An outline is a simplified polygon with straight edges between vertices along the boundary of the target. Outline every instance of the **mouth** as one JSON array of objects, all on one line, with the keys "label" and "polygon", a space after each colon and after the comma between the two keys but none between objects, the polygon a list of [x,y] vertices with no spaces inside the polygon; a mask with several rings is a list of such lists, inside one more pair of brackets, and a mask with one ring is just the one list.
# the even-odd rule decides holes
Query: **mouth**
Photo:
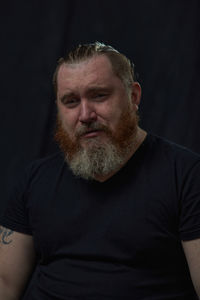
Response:
[{"label": "mouth", "polygon": [[83,133],[82,137],[87,138],[91,138],[99,136],[102,132],[102,130],[88,130],[87,132]]}]

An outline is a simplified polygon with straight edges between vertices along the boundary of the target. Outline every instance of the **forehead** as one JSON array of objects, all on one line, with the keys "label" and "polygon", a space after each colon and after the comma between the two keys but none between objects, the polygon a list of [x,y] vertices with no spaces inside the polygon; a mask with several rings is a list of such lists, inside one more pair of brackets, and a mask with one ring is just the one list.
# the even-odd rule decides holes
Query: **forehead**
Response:
[{"label": "forehead", "polygon": [[59,70],[57,79],[58,89],[62,89],[68,86],[71,88],[76,87],[80,87],[84,85],[90,85],[95,84],[99,85],[107,83],[110,84],[117,79],[119,80],[117,76],[113,72],[112,66],[108,58],[104,55],[99,55],[78,63],[70,64],[65,64],[61,65]]}]

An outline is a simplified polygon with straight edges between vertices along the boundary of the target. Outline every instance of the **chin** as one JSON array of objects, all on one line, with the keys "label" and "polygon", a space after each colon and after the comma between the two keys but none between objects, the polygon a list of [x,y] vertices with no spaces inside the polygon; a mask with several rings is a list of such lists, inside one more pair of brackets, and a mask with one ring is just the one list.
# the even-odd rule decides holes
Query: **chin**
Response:
[{"label": "chin", "polygon": [[105,143],[109,142],[109,138],[108,137],[104,135],[102,136],[103,135],[98,135],[98,136],[87,138],[86,137],[82,138],[81,137],[80,144],[83,148],[91,145],[97,146],[103,144],[101,143]]}]

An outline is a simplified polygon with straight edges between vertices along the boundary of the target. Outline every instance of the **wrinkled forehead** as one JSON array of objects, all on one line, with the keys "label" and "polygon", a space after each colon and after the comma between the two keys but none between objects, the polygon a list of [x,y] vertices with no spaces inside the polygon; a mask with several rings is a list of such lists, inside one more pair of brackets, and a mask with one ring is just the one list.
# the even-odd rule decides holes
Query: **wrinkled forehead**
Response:
[{"label": "wrinkled forehead", "polygon": [[114,74],[113,71],[112,65],[108,57],[107,56],[102,54],[103,55],[96,55],[90,58],[80,61],[72,63],[66,63],[64,62],[60,67],[58,73],[58,79],[64,75],[68,73],[70,73],[70,74],[79,72],[80,73],[93,73],[97,72],[102,73]]},{"label": "wrinkled forehead", "polygon": [[85,83],[99,83],[99,84],[116,79],[116,75],[114,74],[113,69],[111,63],[108,58],[104,55],[99,55],[80,62],[74,63],[63,63],[60,67],[57,78],[58,88],[74,83],[78,84]]}]

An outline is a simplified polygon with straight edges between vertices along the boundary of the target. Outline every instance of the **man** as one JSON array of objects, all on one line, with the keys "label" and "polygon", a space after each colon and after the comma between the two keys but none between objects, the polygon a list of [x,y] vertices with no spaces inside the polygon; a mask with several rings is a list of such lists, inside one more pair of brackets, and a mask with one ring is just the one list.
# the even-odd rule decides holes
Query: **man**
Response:
[{"label": "man", "polygon": [[0,300],[21,299],[24,289],[35,265],[39,266],[36,276],[25,298],[30,300],[63,299],[112,299],[193,300],[200,296],[200,187],[199,183],[200,165],[200,157],[192,152],[158,137],[147,133],[138,126],[138,108],[141,96],[141,87],[134,79],[134,70],[129,60],[112,47],[97,42],[93,44],[80,45],[59,62],[54,75],[54,82],[58,111],[57,127],[55,137],[60,146],[62,152],[35,162],[28,168],[16,189],[6,212],[1,221],[0,274]]}]

